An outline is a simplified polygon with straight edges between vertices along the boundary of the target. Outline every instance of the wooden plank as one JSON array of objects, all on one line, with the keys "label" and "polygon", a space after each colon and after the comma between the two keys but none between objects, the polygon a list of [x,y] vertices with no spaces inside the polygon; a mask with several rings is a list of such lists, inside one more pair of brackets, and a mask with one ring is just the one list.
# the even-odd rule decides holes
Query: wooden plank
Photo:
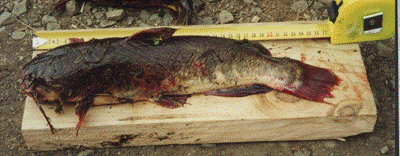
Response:
[{"label": "wooden plank", "polygon": [[67,106],[62,114],[56,114],[52,105],[44,105],[44,109],[57,130],[56,135],[51,133],[44,119],[31,98],[27,98],[25,108],[22,125],[22,132],[28,147],[34,150],[54,150],[79,146],[99,148],[117,146],[129,146],[208,143],[293,140],[305,140],[326,139],[344,137],[372,131],[377,118],[376,109],[358,44],[331,45],[327,39],[307,39],[305,40],[290,40],[264,41],[260,42],[271,51],[272,55],[276,57],[289,57],[298,60],[302,60],[306,63],[333,70],[342,80],[332,93],[335,98],[325,100],[333,104],[331,105],[307,101],[287,94],[274,91],[266,94],[261,94],[240,98],[232,98],[198,95],[188,99],[188,104],[181,108],[173,109],[164,108],[149,102],[102,106],[98,106],[90,108],[78,137],[75,136],[75,126],[78,121],[77,117],[74,113],[74,106]]}]

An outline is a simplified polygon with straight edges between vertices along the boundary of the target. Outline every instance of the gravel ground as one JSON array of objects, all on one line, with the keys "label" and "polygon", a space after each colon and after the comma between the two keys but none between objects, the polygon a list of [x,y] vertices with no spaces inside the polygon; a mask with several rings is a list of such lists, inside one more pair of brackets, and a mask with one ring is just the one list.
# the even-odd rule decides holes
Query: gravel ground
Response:
[{"label": "gravel ground", "polygon": [[[56,0],[1,0],[0,5],[0,102],[0,141],[1,155],[134,155],[267,155],[294,155],[298,156],[351,155],[395,155],[396,103],[396,65],[397,49],[394,38],[385,40],[360,43],[362,54],[367,70],[367,74],[378,110],[378,120],[374,132],[345,138],[345,142],[334,140],[275,142],[234,143],[214,144],[154,146],[123,148],[91,149],[70,149],[57,151],[43,152],[30,151],[25,144],[20,130],[21,126],[25,95],[20,86],[21,81],[19,77],[22,66],[30,60],[32,52],[31,43],[32,35],[35,30],[77,29],[114,27],[134,27],[171,25],[176,18],[174,12],[161,8],[116,8],[99,6],[88,3],[82,9],[73,2],[68,2],[66,11],[62,13],[53,9],[56,4]],[[235,23],[293,21],[306,20],[324,20],[328,18],[325,10],[332,0],[220,0],[194,0],[194,15],[190,22],[192,24],[210,24]]]}]

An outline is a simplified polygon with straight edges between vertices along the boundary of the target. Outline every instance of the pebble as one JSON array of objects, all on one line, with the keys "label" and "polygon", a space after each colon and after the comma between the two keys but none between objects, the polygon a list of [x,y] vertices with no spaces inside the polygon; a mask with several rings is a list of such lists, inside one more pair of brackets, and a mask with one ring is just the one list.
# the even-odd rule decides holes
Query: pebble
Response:
[{"label": "pebble", "polygon": [[323,17],[328,17],[328,14],[327,9],[325,9],[322,14]]},{"label": "pebble", "polygon": [[87,26],[89,26],[93,25],[93,20],[92,19],[88,19],[86,20]]},{"label": "pebble", "polygon": [[317,3],[314,3],[313,8],[317,10],[318,10],[324,7],[325,6],[321,3],[319,2],[315,2]]},{"label": "pebble", "polygon": [[377,46],[378,51],[378,55],[386,57],[390,57],[394,56],[394,50],[391,48],[382,43],[378,43]]},{"label": "pebble", "polygon": [[153,14],[149,19],[150,21],[154,21],[162,19],[157,15],[159,14]]},{"label": "pebble", "polygon": [[[386,142],[391,148],[395,148],[396,147],[395,140],[387,140]],[[394,80],[393,79],[393,81],[394,81]]]},{"label": "pebble", "polygon": [[326,5],[330,6],[331,5],[333,0],[320,0],[318,1]]},{"label": "pebble", "polygon": [[87,149],[85,150],[80,152],[77,156],[90,156],[95,155],[95,151],[91,149]]},{"label": "pebble", "polygon": [[68,1],[65,5],[66,13],[71,16],[73,16],[79,13],[80,9],[79,11],[79,6],[76,0],[72,0]]},{"label": "pebble", "polygon": [[0,27],[0,33],[4,32],[6,28],[7,27],[4,26]]},{"label": "pebble", "polygon": [[305,14],[303,15],[306,20],[309,21],[311,20],[311,16],[307,14]]},{"label": "pebble", "polygon": [[101,21],[100,22],[100,27],[103,28],[109,27],[114,25],[118,22],[110,20],[103,20]]},{"label": "pebble", "polygon": [[24,32],[18,31],[16,31],[12,33],[11,38],[15,40],[21,40],[25,37],[26,33]]},{"label": "pebble", "polygon": [[330,149],[332,149],[336,147],[337,145],[338,144],[334,141],[325,141],[323,144],[324,147]]},{"label": "pebble", "polygon": [[36,22],[31,25],[34,27],[41,27],[42,26],[40,22]]},{"label": "pebble", "polygon": [[255,1],[251,0],[243,0],[243,2],[248,3],[253,3]]},{"label": "pebble", "polygon": [[256,16],[255,16],[251,19],[251,23],[256,23],[260,21],[260,17]]},{"label": "pebble", "polygon": [[27,0],[22,0],[21,2],[17,3],[14,7],[12,11],[12,15],[16,16],[17,17],[26,12],[27,12]]},{"label": "pebble", "polygon": [[311,151],[309,151],[309,150],[305,148],[301,148],[301,150],[298,150],[294,151],[294,156],[310,156],[311,155]]},{"label": "pebble", "polygon": [[291,5],[291,9],[299,13],[302,12],[308,8],[308,3],[306,1],[302,0],[301,0],[299,1],[298,1],[294,3]]},{"label": "pebble", "polygon": [[138,26],[141,27],[148,27],[151,26],[147,24],[142,22],[143,21],[137,21]]},{"label": "pebble", "polygon": [[104,15],[105,17],[105,12],[99,11],[101,12],[98,12],[94,13],[94,17],[97,19],[99,19],[103,17]]},{"label": "pebble", "polygon": [[163,21],[165,26],[171,25],[173,20],[173,16],[170,14],[168,13],[163,16]]},{"label": "pebble", "polygon": [[9,11],[13,10],[13,9],[15,5],[13,2],[9,2],[5,5],[5,9],[6,7]]},{"label": "pebble", "polygon": [[227,23],[233,21],[234,19],[233,15],[229,12],[225,10],[222,10],[219,14],[219,19],[221,24]]},{"label": "pebble", "polygon": [[150,13],[145,10],[141,10],[139,17],[143,20],[148,20],[150,17]]},{"label": "pebble", "polygon": [[92,8],[92,3],[88,2],[86,3],[85,4],[83,8],[83,11],[86,12],[90,12],[90,11]]},{"label": "pebble", "polygon": [[43,25],[50,23],[57,23],[57,21],[55,17],[54,16],[44,15],[42,19],[42,24],[45,24]]},{"label": "pebble", "polygon": [[134,19],[132,16],[128,16],[126,19],[127,24],[130,25],[133,23]]},{"label": "pebble", "polygon": [[386,83],[384,84],[388,86],[390,90],[395,90],[396,88],[395,80],[391,79],[385,79],[384,82]]},{"label": "pebble", "polygon": [[199,25],[210,25],[214,23],[212,18],[210,17],[206,17],[202,19],[201,19],[196,23]]},{"label": "pebble", "polygon": [[203,10],[202,10],[197,14],[198,18],[200,16],[206,15],[206,12]]},{"label": "pebble", "polygon": [[2,26],[10,24],[14,22],[16,18],[13,16],[12,15],[10,12],[3,12],[0,16],[0,26]]},{"label": "pebble", "polygon": [[115,10],[106,12],[106,15],[107,19],[112,20],[118,21],[123,19],[125,17],[125,13],[123,9],[119,9]]},{"label": "pebble", "polygon": [[388,146],[385,146],[381,148],[380,151],[381,154],[386,154],[389,150]]},{"label": "pebble", "polygon": [[59,30],[60,29],[60,25],[56,23],[47,23],[47,28],[46,26],[47,30]]},{"label": "pebble", "polygon": [[257,7],[256,8],[252,8],[251,7],[250,12],[257,14],[259,14],[263,12],[263,10]]},{"label": "pebble", "polygon": [[216,147],[216,144],[210,143],[205,143],[201,144],[201,147],[204,148],[211,148]]}]

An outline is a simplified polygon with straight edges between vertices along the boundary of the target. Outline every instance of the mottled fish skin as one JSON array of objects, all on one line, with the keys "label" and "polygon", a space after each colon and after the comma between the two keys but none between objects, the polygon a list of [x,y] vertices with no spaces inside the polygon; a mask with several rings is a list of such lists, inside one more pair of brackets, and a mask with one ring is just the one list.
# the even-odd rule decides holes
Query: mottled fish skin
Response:
[{"label": "mottled fish skin", "polygon": [[[286,89],[291,90],[302,83],[298,80],[302,69],[297,63],[292,63],[290,59],[270,57],[269,51],[256,42],[239,41],[214,37],[196,36],[179,36],[170,38],[157,45],[150,45],[127,41],[125,38],[98,40],[82,43],[76,43],[57,48],[45,54],[41,54],[25,66],[24,70],[39,74],[31,77],[41,77],[48,84],[62,88],[53,87],[60,93],[60,99],[74,103],[73,99],[82,100],[78,96],[82,96],[101,93],[105,93],[125,98],[138,99],[144,99],[153,97],[159,94],[188,94],[205,93],[212,90],[252,84],[264,84],[278,90]],[[29,69],[29,67],[37,67],[37,69]],[[29,85],[28,78],[24,82]],[[42,62],[50,62],[49,65]]]}]

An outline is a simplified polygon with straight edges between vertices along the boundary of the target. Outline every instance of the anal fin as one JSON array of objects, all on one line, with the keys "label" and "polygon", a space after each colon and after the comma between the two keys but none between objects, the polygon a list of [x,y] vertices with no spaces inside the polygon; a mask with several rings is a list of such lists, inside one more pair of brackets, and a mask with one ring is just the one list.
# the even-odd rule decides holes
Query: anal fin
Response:
[{"label": "anal fin", "polygon": [[192,96],[190,95],[162,95],[159,97],[154,99],[154,103],[155,102],[160,105],[164,107],[171,108],[176,108],[181,107],[185,104],[188,98]]},{"label": "anal fin", "polygon": [[255,94],[266,93],[267,93],[273,90],[273,89],[267,86],[259,84],[252,84],[254,85],[242,86],[226,89],[220,89],[212,91],[208,93],[206,93],[206,95],[210,95],[228,97],[243,97]]}]

